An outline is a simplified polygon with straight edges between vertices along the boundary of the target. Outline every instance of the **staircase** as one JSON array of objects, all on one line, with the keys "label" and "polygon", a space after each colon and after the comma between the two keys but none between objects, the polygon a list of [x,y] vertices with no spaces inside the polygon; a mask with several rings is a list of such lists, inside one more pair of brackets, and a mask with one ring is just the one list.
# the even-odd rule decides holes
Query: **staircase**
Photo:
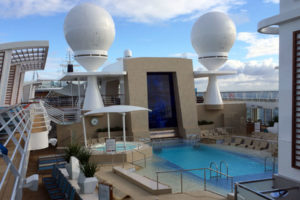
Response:
[{"label": "staircase", "polygon": [[66,111],[54,107],[45,102],[43,102],[45,108],[50,119],[57,124],[65,124],[77,122],[80,120],[80,110],[76,109],[69,109]]}]

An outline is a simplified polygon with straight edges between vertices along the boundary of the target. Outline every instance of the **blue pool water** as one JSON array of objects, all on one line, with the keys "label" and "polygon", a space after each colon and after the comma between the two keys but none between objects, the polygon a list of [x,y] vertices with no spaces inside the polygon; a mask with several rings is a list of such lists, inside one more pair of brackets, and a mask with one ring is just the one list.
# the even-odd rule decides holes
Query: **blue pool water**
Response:
[{"label": "blue pool water", "polygon": [[[117,142],[116,145],[116,151],[119,152],[123,151],[125,150],[124,147],[124,143],[122,142]],[[137,148],[137,144],[131,143],[126,143],[126,147],[126,151],[132,150],[136,148]],[[101,144],[96,146],[95,145],[95,149],[98,151],[106,151],[106,149],[105,144]]]},{"label": "blue pool water", "polygon": [[[233,177],[234,182],[242,181],[259,179],[264,178],[269,178],[273,175],[271,170],[265,172],[264,161],[264,157],[255,156],[250,154],[243,154],[238,151],[226,150],[219,148],[213,147],[209,145],[201,144],[200,147],[195,148],[193,145],[185,143],[177,143],[177,144],[158,149],[153,148],[153,153],[160,158],[166,161],[164,164],[175,169],[186,169],[205,168],[209,168],[211,161],[215,162],[220,169],[220,162],[225,161],[228,165],[228,175]],[[207,180],[211,183],[228,191],[231,189],[231,185],[225,177],[217,180],[213,179]],[[203,171],[194,171],[186,173],[190,176],[203,182],[204,173]],[[222,167],[222,172],[226,174],[226,168],[224,164]],[[266,169],[271,169],[271,162],[269,162]],[[211,167],[211,168],[215,169],[215,166]],[[208,171],[207,178],[209,175]]]}]

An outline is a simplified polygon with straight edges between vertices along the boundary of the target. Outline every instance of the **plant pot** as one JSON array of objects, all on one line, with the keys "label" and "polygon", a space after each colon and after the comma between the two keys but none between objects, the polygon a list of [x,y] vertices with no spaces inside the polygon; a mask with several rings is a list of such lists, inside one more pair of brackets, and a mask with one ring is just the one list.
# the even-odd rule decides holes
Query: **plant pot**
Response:
[{"label": "plant pot", "polygon": [[94,193],[95,190],[98,183],[98,179],[95,177],[85,177],[82,172],[81,175],[81,176],[78,180],[78,184],[80,188],[80,192],[84,194],[89,194]]},{"label": "plant pot", "polygon": [[77,180],[79,176],[80,170],[79,164],[79,160],[75,157],[72,156],[70,159],[70,162],[65,165],[67,171],[69,175],[69,178],[73,180]]}]

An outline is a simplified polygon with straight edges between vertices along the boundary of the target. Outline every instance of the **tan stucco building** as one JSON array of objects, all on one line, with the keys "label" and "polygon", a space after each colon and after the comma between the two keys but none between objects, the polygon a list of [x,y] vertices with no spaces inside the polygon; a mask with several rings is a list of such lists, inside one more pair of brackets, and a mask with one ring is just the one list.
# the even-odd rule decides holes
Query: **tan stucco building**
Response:
[{"label": "tan stucco building", "polygon": [[[126,126],[128,138],[146,138],[160,132],[165,132],[172,133],[176,136],[185,138],[190,134],[196,134],[200,133],[201,127],[198,126],[198,121],[202,120],[213,121],[213,127],[231,127],[235,128],[235,134],[245,135],[246,107],[244,103],[236,103],[225,102],[224,106],[215,108],[196,103],[196,98],[194,80],[193,64],[191,59],[179,58],[141,57],[137,58],[131,57],[119,59],[116,63],[104,67],[101,72],[97,72],[100,89],[105,104],[113,99],[120,99],[112,103],[139,106],[148,108],[153,111],[149,112],[142,111],[126,114]],[[100,137],[99,134],[105,136],[105,133],[97,133],[97,129],[107,127],[107,119],[106,115],[100,115],[96,116],[86,116],[85,123],[87,127],[87,134],[88,138]],[[82,124],[80,122],[70,125],[59,125],[57,133],[65,138],[72,135],[79,141],[82,135]],[[111,127],[122,127],[122,122],[121,115],[115,114],[110,116]],[[72,75],[68,74],[62,79],[65,80],[69,77],[73,77],[72,81],[81,76],[75,72]],[[100,122],[96,125],[91,125],[91,118],[97,118]]]}]

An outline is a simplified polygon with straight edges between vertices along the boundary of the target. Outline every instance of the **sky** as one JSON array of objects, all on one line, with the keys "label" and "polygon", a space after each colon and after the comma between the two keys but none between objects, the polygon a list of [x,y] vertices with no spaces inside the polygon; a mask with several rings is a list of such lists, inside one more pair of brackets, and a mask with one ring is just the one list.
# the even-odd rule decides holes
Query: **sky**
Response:
[{"label": "sky", "polygon": [[[115,24],[116,32],[116,37],[108,52],[108,59],[105,65],[115,62],[117,58],[122,57],[124,49],[131,49],[134,57],[187,57],[193,60],[194,70],[207,70],[197,61],[197,56],[190,42],[190,35],[193,24],[199,17],[207,12],[216,10],[227,13],[235,23],[237,30],[236,40],[228,56],[228,60],[219,70],[237,70],[237,75],[219,77],[219,86],[221,91],[272,90],[278,90],[278,70],[273,69],[278,66],[279,36],[258,34],[257,29],[258,22],[265,18],[279,14],[279,0],[0,0],[0,43],[29,40],[49,40],[50,46],[45,70],[39,72],[39,77],[55,79],[61,76],[62,70],[61,65],[66,63],[69,47],[65,40],[63,30],[64,19],[71,8],[82,2],[88,2],[96,4],[104,8],[111,14]],[[207,78],[194,80],[198,91],[206,91]],[[26,80],[31,80],[32,72],[26,74]],[[82,67],[77,67],[75,71],[84,71]]]}]

